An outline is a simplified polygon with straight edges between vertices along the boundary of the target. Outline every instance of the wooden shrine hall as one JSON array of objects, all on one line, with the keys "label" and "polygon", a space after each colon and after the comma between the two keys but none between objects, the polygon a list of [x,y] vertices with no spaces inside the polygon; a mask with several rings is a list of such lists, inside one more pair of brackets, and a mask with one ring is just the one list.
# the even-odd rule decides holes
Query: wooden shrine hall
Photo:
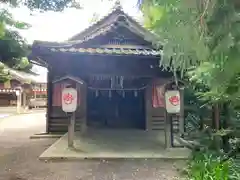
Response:
[{"label": "wooden shrine hall", "polygon": [[5,80],[0,81],[0,106],[3,107],[16,106],[16,111],[19,112],[24,112],[28,107],[29,100],[35,90],[34,87],[39,83],[36,75],[33,75],[33,74],[20,71],[10,68],[2,63],[0,63],[0,64],[3,68],[3,72],[6,76],[8,78]]},{"label": "wooden shrine hall", "polygon": [[[48,96],[47,119],[47,132],[51,133],[60,132],[66,132],[69,121],[67,121],[67,115],[61,110],[61,90],[74,79],[79,79],[82,83],[77,84],[77,88],[79,97],[78,108],[76,114],[76,131],[80,130],[85,131],[89,128],[112,128],[119,129],[123,128],[149,130],[164,130],[164,123],[166,118],[163,100],[163,96],[166,85],[172,82],[172,74],[164,71],[160,69],[161,49],[156,49],[153,44],[157,37],[143,27],[131,17],[124,12],[119,4],[116,4],[112,11],[106,16],[82,32],[63,42],[52,42],[34,41],[32,48],[32,52],[29,59],[34,63],[48,68],[48,82],[47,86]],[[174,132],[178,132],[180,126],[179,121],[180,117],[176,116],[173,125]],[[62,77],[65,81],[59,81]]]}]

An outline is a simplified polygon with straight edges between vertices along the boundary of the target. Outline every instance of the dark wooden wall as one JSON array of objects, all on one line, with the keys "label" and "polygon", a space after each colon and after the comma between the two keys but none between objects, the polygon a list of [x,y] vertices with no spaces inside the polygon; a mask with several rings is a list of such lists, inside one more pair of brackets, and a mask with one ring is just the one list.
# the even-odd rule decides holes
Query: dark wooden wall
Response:
[{"label": "dark wooden wall", "polygon": [[[47,132],[66,132],[67,130],[68,119],[66,114],[62,111],[60,106],[53,106],[53,94],[54,94],[52,81],[57,78],[67,75],[82,77],[81,79],[84,80],[85,76],[95,74],[114,75],[143,77],[152,78],[158,76],[160,69],[151,69],[151,65],[152,66],[156,67],[159,62],[159,58],[154,58],[150,59],[146,57],[146,58],[121,57],[109,56],[81,56],[81,58],[78,56],[74,57],[65,57],[65,59],[60,61],[59,67],[55,64],[56,60],[49,61],[54,69],[49,69],[48,96]],[[146,100],[146,126],[148,130],[163,130],[164,126],[165,114],[163,108],[156,108],[156,109],[152,107],[152,85],[151,82],[146,90],[145,102]],[[81,105],[78,107],[76,115],[76,129],[80,130],[82,126],[82,122],[86,122],[86,95],[87,89],[86,85],[82,85],[80,91],[81,95]],[[160,84],[164,84],[168,80],[165,78],[163,78],[158,80]],[[169,76],[169,74],[165,75],[164,72],[161,72],[163,77]],[[63,56],[58,58],[64,58]]]},{"label": "dark wooden wall", "polygon": [[[53,89],[54,84],[51,82],[53,78],[55,77],[50,75],[49,79],[50,79],[49,83],[48,84],[48,94],[48,105],[47,124],[47,131],[50,133],[56,133],[63,132],[67,132],[67,130],[69,122],[69,117],[63,110],[62,112],[61,104],[57,105],[58,106],[53,106],[54,94],[54,87]],[[79,89],[80,103],[77,108],[76,115],[76,130],[78,131],[82,128],[83,122],[87,121],[86,120],[86,85],[84,84],[79,84]]]},{"label": "dark wooden wall", "polygon": [[[146,129],[149,130],[158,130],[163,131],[164,129],[166,114],[164,107],[160,108],[154,108],[152,102],[152,96],[153,80],[146,89],[145,91],[146,115]],[[67,132],[67,127],[69,122],[69,118],[66,113],[62,111],[61,106],[53,106],[49,104],[48,111],[48,117],[47,126],[48,132],[55,133],[63,132]],[[76,114],[76,130],[79,131],[83,128],[83,123],[86,122],[86,111],[87,103],[86,99],[87,95],[87,88],[85,84],[81,85],[80,86],[80,94],[81,100],[80,104],[77,109]],[[173,129],[176,134],[179,130],[179,118],[180,117],[176,116],[173,119]],[[170,81],[168,80],[170,79],[158,79],[154,81],[159,85],[163,85]],[[48,93],[54,93],[53,88],[50,87],[50,91],[52,91]],[[53,103],[53,99],[50,99],[48,103]],[[52,96],[48,98],[53,98]]]}]

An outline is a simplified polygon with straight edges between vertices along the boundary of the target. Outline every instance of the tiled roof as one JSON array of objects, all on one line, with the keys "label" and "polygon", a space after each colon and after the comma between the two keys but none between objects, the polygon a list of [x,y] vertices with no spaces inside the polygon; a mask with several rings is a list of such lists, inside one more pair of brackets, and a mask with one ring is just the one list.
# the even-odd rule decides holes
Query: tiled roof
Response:
[{"label": "tiled roof", "polygon": [[99,36],[105,35],[109,32],[114,31],[116,31],[114,30],[121,26],[126,28],[130,31],[140,36],[144,37],[144,40],[149,41],[149,37],[151,39],[147,34],[143,34],[143,32],[138,31],[134,26],[130,26],[126,25],[123,23],[119,23],[118,25],[114,24],[111,24],[107,26],[101,28],[97,30],[93,33],[84,37],[83,39],[77,40],[68,41],[62,42],[56,42],[38,41],[34,41],[33,46],[33,47],[37,47],[39,46],[44,47],[61,48],[61,47],[66,48],[70,48],[75,46],[93,39]]},{"label": "tiled roof", "polygon": [[37,78],[38,76],[30,74],[31,73],[25,73],[27,72],[20,71],[10,68],[6,65],[0,62],[0,66],[3,66],[4,68],[3,72],[10,75],[12,78],[20,81],[24,83],[30,84],[32,82],[39,82],[38,78]]},{"label": "tiled roof", "polygon": [[161,51],[157,51],[152,49],[137,49],[119,48],[51,48],[50,50],[53,52],[61,52],[78,53],[96,54],[108,54],[125,55],[151,55],[156,56],[161,55]]},{"label": "tiled roof", "polygon": [[120,26],[124,26],[130,30],[144,38],[146,40],[150,42],[155,42],[160,40],[158,36],[149,30],[148,30],[141,25],[137,20],[130,16],[125,12],[124,12],[120,2],[116,1],[116,2],[112,10],[99,20],[83,31],[77,34],[70,38],[67,42],[76,42],[80,43],[93,39],[93,38],[109,31],[115,26],[114,24],[120,22],[121,20]]},{"label": "tiled roof", "polygon": [[[114,23],[118,18],[118,17],[123,15],[126,16],[127,16],[127,18],[132,20],[135,24],[138,24],[138,22],[134,19],[128,15],[124,12],[120,2],[118,1],[117,0],[112,8],[111,8],[110,12],[108,12],[102,17],[90,26],[86,28],[86,29],[67,40],[70,41],[75,41],[80,38],[81,39],[84,37],[88,36],[89,34],[93,34],[97,31],[95,30],[101,29],[106,26],[109,26],[110,24],[114,24]],[[139,26],[142,30],[144,28],[139,24]]]},{"label": "tiled roof", "polygon": [[[104,54],[121,55],[130,55],[153,56],[158,56],[162,55],[162,51],[152,48],[157,40],[158,42],[158,36],[157,36],[146,29],[137,22],[131,17],[123,11],[121,6],[118,1],[111,12],[93,25],[86,29],[82,32],[63,42],[52,42],[34,41],[32,48],[32,52],[29,56],[32,62],[46,67],[47,62],[43,62],[44,57],[41,57],[44,52],[49,52],[72,53],[96,55]],[[113,47],[117,45],[106,47],[101,47],[102,45],[98,45],[94,43],[84,44],[86,42],[93,40],[99,36],[103,36],[110,32],[115,32],[119,28],[123,28],[132,33],[138,36],[143,40],[147,42],[147,47],[130,47]]]}]

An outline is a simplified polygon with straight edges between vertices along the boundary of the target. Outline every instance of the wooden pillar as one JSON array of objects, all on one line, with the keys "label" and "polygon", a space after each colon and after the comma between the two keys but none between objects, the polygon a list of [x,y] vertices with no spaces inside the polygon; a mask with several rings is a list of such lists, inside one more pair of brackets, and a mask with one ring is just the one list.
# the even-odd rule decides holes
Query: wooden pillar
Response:
[{"label": "wooden pillar", "polygon": [[74,146],[75,129],[75,121],[76,115],[75,117],[75,112],[73,112],[71,116],[69,125],[68,126],[68,147],[73,148]]},{"label": "wooden pillar", "polygon": [[27,98],[26,92],[23,92],[22,94],[23,108],[26,109],[26,106],[27,102],[26,104]]},{"label": "wooden pillar", "polygon": [[151,123],[152,113],[151,115],[152,111],[151,112],[152,108],[152,83],[151,83],[146,87],[145,92],[145,124],[146,124],[145,126],[147,131],[148,131],[152,130]]},{"label": "wooden pillar", "polygon": [[[171,148],[172,148],[174,143],[173,144],[174,139],[173,134],[173,114],[169,114],[166,109],[165,95],[164,95],[165,110],[165,129],[164,127],[165,135],[165,147],[166,149]],[[164,94],[166,93],[166,91],[172,89],[171,85],[169,88],[168,83],[165,87],[165,93]]]},{"label": "wooden pillar", "polygon": [[184,135],[184,128],[185,130],[184,126],[185,124],[184,120],[185,122],[184,117],[184,89],[182,88],[179,89],[180,95],[180,104],[181,102],[180,108],[182,109],[180,109],[179,124],[179,132],[180,136]]},{"label": "wooden pillar", "polygon": [[[212,120],[213,130],[214,128],[217,132],[220,128],[220,119],[219,104],[217,103],[213,105],[212,108]],[[214,136],[214,143],[215,147],[213,148],[217,148],[215,149],[220,150],[221,146],[220,140],[222,139],[218,136]]]},{"label": "wooden pillar", "polygon": [[81,96],[81,103],[83,115],[81,125],[81,133],[84,134],[87,130],[87,88],[86,84],[82,84],[84,85],[81,85],[81,92],[80,90]]},{"label": "wooden pillar", "polygon": [[17,113],[20,113],[21,112],[22,98],[22,94],[20,90],[18,90],[16,91],[17,99]]},{"label": "wooden pillar", "polygon": [[170,115],[166,112],[165,113],[165,130],[164,128],[165,136],[165,148],[167,149],[172,147],[172,136],[173,138],[172,133],[173,133],[172,130],[171,126],[172,116]]},{"label": "wooden pillar", "polygon": [[52,108],[53,94],[53,82],[52,84],[53,79],[52,75],[52,71],[49,67],[48,69],[47,78],[47,107],[46,122],[46,133],[49,133],[49,123],[51,116],[52,112]]},{"label": "wooden pillar", "polygon": [[220,128],[220,115],[219,108],[219,104],[215,104],[213,107],[213,120],[214,128],[217,130],[221,129]]},{"label": "wooden pillar", "polygon": [[[226,130],[226,129],[230,127],[231,121],[231,116],[229,107],[229,103],[224,103],[222,109],[223,107],[223,111],[225,115],[223,120],[222,127],[222,128]],[[229,135],[228,133],[227,135],[222,137],[223,147],[223,148],[226,153],[230,151],[230,145],[229,140],[231,137],[230,133]]]}]

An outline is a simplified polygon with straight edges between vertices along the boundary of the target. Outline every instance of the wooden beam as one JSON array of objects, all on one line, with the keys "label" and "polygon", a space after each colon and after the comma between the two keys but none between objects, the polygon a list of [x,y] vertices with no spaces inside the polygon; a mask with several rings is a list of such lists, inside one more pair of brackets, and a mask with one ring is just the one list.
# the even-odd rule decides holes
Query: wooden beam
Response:
[{"label": "wooden beam", "polygon": [[49,133],[49,122],[51,117],[52,111],[52,107],[53,91],[53,83],[52,85],[53,78],[52,73],[52,69],[48,68],[47,79],[47,109],[46,124],[46,132]]},{"label": "wooden beam", "polygon": [[147,131],[151,131],[152,129],[151,125],[152,117],[152,82],[150,83],[149,84],[145,90],[145,121],[146,123],[145,122],[146,129]]},{"label": "wooden beam", "polygon": [[97,55],[84,55],[64,54],[56,54],[52,53],[45,57],[44,59],[48,64],[52,68],[57,71],[61,71],[62,67],[67,74],[71,74],[74,76],[91,74],[102,75],[113,75],[124,76],[147,77],[161,77],[172,76],[172,73],[164,71],[159,68],[159,62],[160,58],[149,56],[143,57],[135,56],[137,57],[130,56],[132,57],[121,56],[117,57],[112,55],[103,56]]},{"label": "wooden beam", "polygon": [[[151,78],[155,77],[164,76],[165,78],[165,74],[154,70],[140,71],[142,70],[135,71],[131,70],[124,69],[126,70],[117,69],[107,70],[93,69],[85,68],[85,70],[82,66],[82,68],[74,69],[70,68],[69,69],[65,66],[63,67],[58,67],[54,68],[54,74],[62,76],[65,76],[65,74],[69,74],[73,76],[79,77],[90,76],[122,76],[126,77],[143,78]],[[62,70],[64,67],[64,72],[62,72]],[[77,66],[81,66],[80,65],[76,65],[76,67],[77,68]]]},{"label": "wooden beam", "polygon": [[68,147],[72,148],[74,147],[74,143],[75,129],[75,124],[76,116],[74,111],[71,115],[71,117],[69,121],[70,121],[68,127]]},{"label": "wooden beam", "polygon": [[172,115],[168,114],[166,110],[165,111],[165,129],[164,127],[165,131],[165,147],[166,149],[171,148],[173,144],[172,143],[173,139],[172,138],[173,136],[172,135],[173,131],[172,133],[172,126],[171,128],[172,124],[171,125],[172,121]]},{"label": "wooden beam", "polygon": [[184,115],[184,108],[185,110],[184,105],[184,89],[182,88],[179,89],[180,95],[180,103],[181,103],[180,107],[180,111],[179,124],[179,132],[181,137],[184,133],[184,128],[185,130],[184,126],[185,124],[184,120],[185,122]]},{"label": "wooden beam", "polygon": [[81,129],[81,134],[83,134],[87,132],[87,127],[88,129],[87,124],[87,88],[86,84],[81,84],[80,88],[81,86],[80,92],[82,97],[80,97],[81,99],[81,103],[82,111],[84,114],[84,115],[81,120],[82,120]]}]

